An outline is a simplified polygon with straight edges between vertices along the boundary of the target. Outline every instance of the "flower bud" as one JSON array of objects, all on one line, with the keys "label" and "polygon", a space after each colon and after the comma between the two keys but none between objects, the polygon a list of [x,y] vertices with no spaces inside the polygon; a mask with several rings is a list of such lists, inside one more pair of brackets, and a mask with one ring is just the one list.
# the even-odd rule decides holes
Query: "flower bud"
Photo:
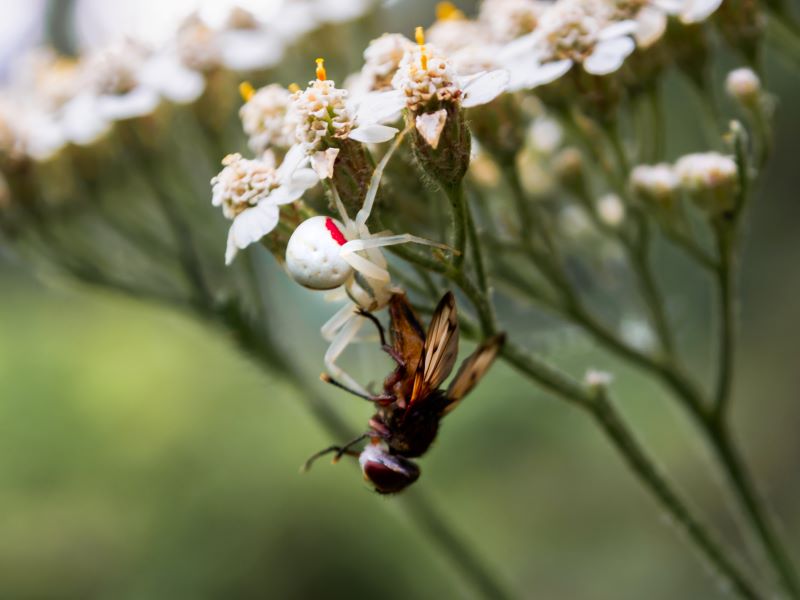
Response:
[{"label": "flower bud", "polygon": [[687,155],[679,159],[675,166],[675,170],[681,185],[698,205],[713,214],[719,214],[732,210],[735,204],[738,187],[738,169],[736,163],[732,157],[713,152]]},{"label": "flower bud", "polygon": [[612,192],[601,197],[597,201],[596,208],[597,214],[602,222],[611,227],[617,227],[621,225],[625,217],[626,211],[625,206],[620,197]]},{"label": "flower bud", "polygon": [[553,172],[561,185],[579,196],[583,196],[585,190],[584,167],[584,162],[580,151],[577,148],[569,147],[562,150],[553,158],[552,165]]},{"label": "flower bud", "polygon": [[744,106],[750,108],[755,107],[758,103],[761,96],[761,83],[759,78],[754,71],[748,68],[739,68],[732,71],[727,75],[726,82],[726,90],[729,95]]},{"label": "flower bud", "polygon": [[677,190],[679,183],[679,179],[672,166],[665,163],[654,165],[639,165],[632,170],[630,176],[630,185],[635,195],[643,201],[665,209],[671,209],[677,199]]}]

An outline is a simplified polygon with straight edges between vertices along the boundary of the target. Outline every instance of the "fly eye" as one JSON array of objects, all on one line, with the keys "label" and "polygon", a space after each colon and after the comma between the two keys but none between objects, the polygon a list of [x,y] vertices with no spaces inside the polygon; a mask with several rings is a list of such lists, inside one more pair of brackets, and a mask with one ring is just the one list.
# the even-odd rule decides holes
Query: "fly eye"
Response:
[{"label": "fly eye", "polygon": [[342,232],[344,228],[341,223],[328,217],[317,216],[309,219],[300,224],[293,233],[288,243],[286,251],[286,267],[291,277],[299,284],[314,290],[327,290],[336,288],[344,284],[352,273],[352,268],[341,256],[341,247],[346,241]]},{"label": "fly eye", "polygon": [[363,452],[360,460],[365,479],[369,481],[379,494],[393,494],[401,491],[416,481],[420,475],[420,469],[415,463],[402,457],[391,455],[383,451],[376,451],[369,447]]}]

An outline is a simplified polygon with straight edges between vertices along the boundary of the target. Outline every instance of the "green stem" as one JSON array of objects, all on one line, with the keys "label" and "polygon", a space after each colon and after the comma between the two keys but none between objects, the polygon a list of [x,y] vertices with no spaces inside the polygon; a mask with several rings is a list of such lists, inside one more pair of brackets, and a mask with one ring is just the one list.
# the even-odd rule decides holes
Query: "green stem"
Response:
[{"label": "green stem", "polygon": [[451,186],[442,186],[450,202],[451,206],[452,223],[451,230],[451,245],[456,252],[452,262],[457,269],[461,269],[465,260],[466,246],[467,214],[466,202],[462,183]]},{"label": "green stem", "polygon": [[791,557],[776,530],[744,462],[739,454],[726,426],[722,423],[709,426],[709,434],[713,436],[715,450],[718,458],[725,467],[731,484],[740,499],[743,511],[754,528],[776,572],[789,596],[795,600],[800,599],[800,582]]},{"label": "green stem", "polygon": [[735,302],[734,269],[734,252],[732,234],[725,223],[716,223],[715,228],[715,236],[717,241],[719,260],[719,266],[716,272],[720,316],[718,352],[719,358],[718,374],[714,397],[714,408],[717,420],[723,420],[730,401],[735,351],[735,329],[736,325]]}]

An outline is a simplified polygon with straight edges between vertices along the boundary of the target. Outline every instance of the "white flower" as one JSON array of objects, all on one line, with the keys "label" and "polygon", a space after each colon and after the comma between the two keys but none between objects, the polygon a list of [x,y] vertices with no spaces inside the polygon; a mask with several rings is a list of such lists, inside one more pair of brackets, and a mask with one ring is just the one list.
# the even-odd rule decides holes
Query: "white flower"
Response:
[{"label": "white flower", "polygon": [[614,378],[613,374],[595,369],[588,369],[584,376],[584,384],[591,388],[604,388],[609,386],[613,382]]},{"label": "white flower", "polygon": [[617,227],[623,222],[626,213],[625,206],[620,197],[614,193],[610,193],[600,197],[597,201],[596,210],[600,219],[609,226],[613,227]]},{"label": "white flower", "polygon": [[682,23],[687,24],[694,24],[702,22],[706,20],[718,9],[723,0],[677,0],[673,0],[677,6],[677,13]]},{"label": "white flower", "polygon": [[309,155],[313,155],[312,164],[322,178],[330,175],[335,155],[324,143],[326,139],[350,139],[363,143],[381,143],[394,138],[398,129],[381,124],[396,119],[400,113],[390,91],[388,97],[382,93],[372,93],[355,100],[350,99],[348,90],[337,88],[333,81],[328,79],[321,59],[317,60],[317,79],[310,82],[306,90],[299,90],[292,95],[291,112],[295,122],[297,139]]},{"label": "white flower", "polygon": [[632,170],[630,176],[630,184],[634,192],[646,199],[660,203],[667,203],[672,199],[679,184],[678,176],[672,166],[665,163],[654,165],[639,165]]},{"label": "white flower", "polygon": [[307,160],[301,147],[296,146],[288,153],[280,167],[276,169],[273,155],[266,153],[262,159],[252,160],[244,159],[238,154],[229,155],[223,161],[224,168],[212,181],[212,205],[221,207],[225,217],[234,221],[229,231],[225,258],[226,264],[231,264],[238,251],[260,240],[277,226],[280,216],[279,206],[298,200],[304,192],[315,185],[318,180],[314,172],[305,166]]},{"label": "white flower", "polygon": [[597,3],[578,0],[561,0],[542,15],[536,30],[509,43],[502,51],[500,60],[511,72],[510,90],[529,89],[552,82],[564,75],[577,63],[589,74],[601,76],[615,72],[635,49],[635,43],[631,37],[638,27],[633,20],[607,21],[608,10]]},{"label": "white flower", "polygon": [[736,100],[745,105],[753,105],[758,101],[761,90],[761,83],[759,78],[754,71],[748,68],[739,68],[730,72],[726,79],[726,90],[728,94]]},{"label": "white flower", "polygon": [[560,146],[564,136],[562,127],[556,119],[546,116],[539,116],[531,124],[529,132],[533,147],[538,151],[544,154],[553,154]]},{"label": "white flower", "polygon": [[288,149],[296,142],[296,125],[289,113],[292,95],[287,89],[278,84],[272,84],[255,91],[246,83],[241,86],[242,94],[246,101],[239,111],[244,131],[248,136],[250,149],[257,154],[264,152],[267,148]]},{"label": "white flower", "polygon": [[699,192],[711,190],[728,188],[737,181],[738,169],[735,161],[732,157],[713,152],[684,155],[678,160],[675,166],[675,171],[682,187],[690,192]]},{"label": "white flower", "polygon": [[413,49],[414,45],[412,41],[400,34],[391,34],[387,33],[371,41],[363,53],[365,63],[360,72],[348,79],[346,87],[351,90],[354,94],[359,95],[374,91],[379,91],[392,89],[392,80],[406,52]]},{"label": "white flower", "polygon": [[478,18],[486,24],[494,40],[501,43],[505,43],[534,31],[542,15],[551,7],[552,3],[539,0],[483,0]]}]

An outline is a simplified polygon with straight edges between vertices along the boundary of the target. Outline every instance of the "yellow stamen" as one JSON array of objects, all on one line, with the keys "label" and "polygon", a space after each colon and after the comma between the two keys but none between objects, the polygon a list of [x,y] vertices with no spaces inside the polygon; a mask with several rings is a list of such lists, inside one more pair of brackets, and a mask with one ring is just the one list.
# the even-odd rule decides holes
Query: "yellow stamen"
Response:
[{"label": "yellow stamen", "polygon": [[454,3],[447,1],[439,2],[436,7],[436,18],[441,21],[448,20],[458,20],[465,19],[464,13],[456,7]]},{"label": "yellow stamen", "polygon": [[249,102],[255,94],[255,89],[252,84],[248,81],[243,81],[239,86],[239,92],[242,98],[245,102]]},{"label": "yellow stamen", "polygon": [[425,44],[425,39],[424,30],[422,26],[417,26],[415,31],[415,35],[416,41],[419,46],[420,50],[420,63],[422,70],[427,70],[428,66],[428,57],[427,50]]},{"label": "yellow stamen", "polygon": [[318,80],[323,81],[327,80],[327,75],[326,70],[324,66],[324,58],[317,58],[316,61],[317,68],[316,69],[316,76]]},{"label": "yellow stamen", "polygon": [[295,93],[299,91],[300,91],[300,86],[296,83],[292,83],[288,86],[288,90],[292,93]]}]

